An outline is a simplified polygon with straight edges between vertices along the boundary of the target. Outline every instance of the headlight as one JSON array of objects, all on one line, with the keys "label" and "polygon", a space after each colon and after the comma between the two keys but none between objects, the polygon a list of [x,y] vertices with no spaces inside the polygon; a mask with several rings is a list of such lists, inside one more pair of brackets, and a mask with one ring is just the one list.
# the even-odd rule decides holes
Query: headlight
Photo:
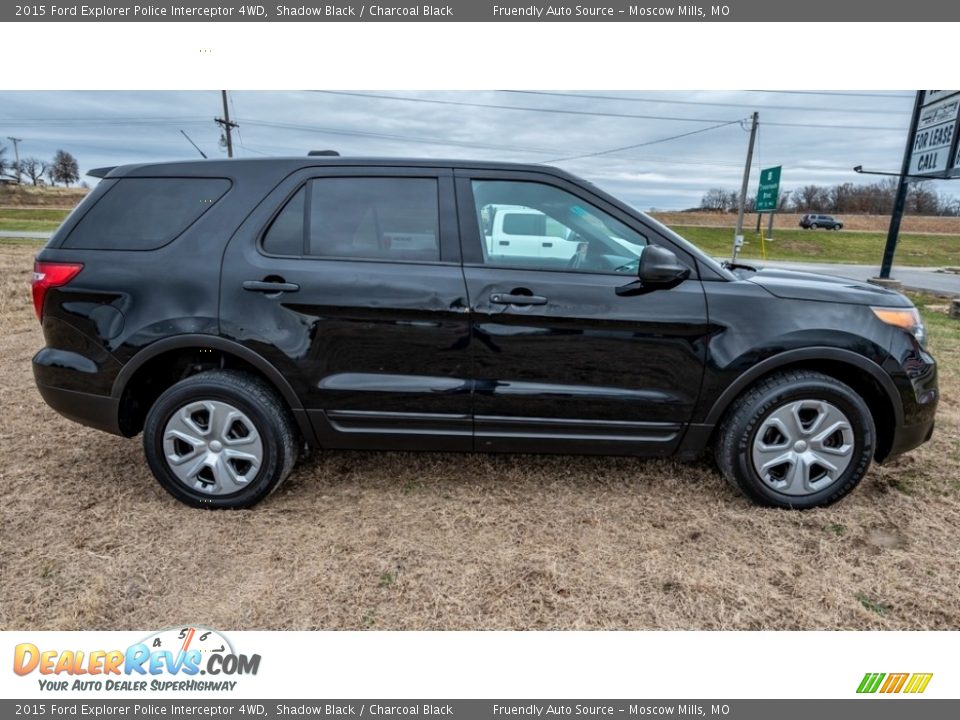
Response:
[{"label": "headlight", "polygon": [[902,329],[912,334],[921,346],[925,348],[926,340],[926,331],[921,317],[916,307],[905,308],[871,307],[871,309],[878,319],[885,323]]}]

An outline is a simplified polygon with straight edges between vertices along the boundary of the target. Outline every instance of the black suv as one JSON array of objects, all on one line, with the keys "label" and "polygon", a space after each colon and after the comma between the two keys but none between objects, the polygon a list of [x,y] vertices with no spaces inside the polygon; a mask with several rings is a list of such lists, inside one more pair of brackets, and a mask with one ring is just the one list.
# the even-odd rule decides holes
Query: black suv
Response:
[{"label": "black suv", "polygon": [[824,228],[830,230],[839,230],[843,228],[843,222],[836,220],[833,216],[818,214],[804,214],[799,222],[799,226],[804,229],[813,229]]},{"label": "black suv", "polygon": [[615,454],[693,458],[710,446],[724,475],[755,502],[797,509],[836,502],[858,484],[870,464],[914,448],[931,437],[938,396],[935,362],[925,349],[924,327],[912,302],[895,292],[848,280],[718,263],[657,222],[580,179],[546,166],[451,161],[307,157],[133,165],[97,171],[100,183],[62,225],[36,259],[32,293],[47,345],[33,359],[36,382],[46,402],[69,419],[127,437],[143,432],[146,460],[163,487],[187,504],[216,508],[251,506],[287,477],[302,447],[332,448]]}]

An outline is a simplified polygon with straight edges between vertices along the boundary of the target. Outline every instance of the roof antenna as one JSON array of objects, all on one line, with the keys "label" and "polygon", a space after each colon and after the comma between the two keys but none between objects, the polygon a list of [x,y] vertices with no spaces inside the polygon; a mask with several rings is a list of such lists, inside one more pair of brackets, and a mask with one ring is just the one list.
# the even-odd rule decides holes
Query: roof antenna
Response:
[{"label": "roof antenna", "polygon": [[334,156],[339,157],[340,153],[337,151],[328,149],[326,150],[312,150],[308,152],[308,156]]},{"label": "roof antenna", "polygon": [[207,155],[201,150],[187,134],[184,130],[180,129],[180,131],[183,135],[190,143],[199,153],[204,159],[207,159]]}]

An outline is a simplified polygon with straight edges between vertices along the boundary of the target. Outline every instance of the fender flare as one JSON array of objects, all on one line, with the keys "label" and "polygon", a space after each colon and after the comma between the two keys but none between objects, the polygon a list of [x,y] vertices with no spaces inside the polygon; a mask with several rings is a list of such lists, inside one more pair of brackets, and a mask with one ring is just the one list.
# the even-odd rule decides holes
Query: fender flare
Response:
[{"label": "fender flare", "polygon": [[302,402],[286,379],[271,363],[254,351],[238,343],[218,336],[203,334],[185,334],[159,340],[143,348],[127,361],[116,378],[112,387],[111,396],[117,399],[121,398],[130,380],[145,363],[162,354],[173,350],[199,348],[210,348],[230,354],[248,363],[264,375],[267,379],[281,394],[291,410],[303,410]]},{"label": "fender flare", "polygon": [[792,350],[777,354],[758,363],[739,376],[732,384],[728,386],[711,407],[703,424],[717,425],[732,401],[759,378],[779,368],[805,361],[816,360],[823,360],[839,362],[851,366],[868,374],[883,388],[893,408],[897,424],[903,424],[903,407],[899,392],[890,376],[877,364],[871,360],[854,352],[838,348],[826,347],[810,347]]}]

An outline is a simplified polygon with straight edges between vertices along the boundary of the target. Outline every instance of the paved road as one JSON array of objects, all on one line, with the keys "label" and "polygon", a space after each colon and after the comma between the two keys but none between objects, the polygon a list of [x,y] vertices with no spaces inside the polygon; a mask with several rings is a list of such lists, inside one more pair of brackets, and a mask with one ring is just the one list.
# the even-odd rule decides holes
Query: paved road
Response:
[{"label": "paved road", "polygon": [[34,239],[47,240],[53,233],[47,232],[19,231],[14,231],[0,230],[0,237],[23,239]]},{"label": "paved road", "polygon": [[[960,296],[960,275],[953,273],[937,272],[938,268],[912,267],[894,267],[893,278],[901,281],[906,288]],[[758,261],[746,258],[745,263],[755,263],[773,267],[818,273],[864,281],[879,274],[879,266],[846,264],[810,263],[779,261]],[[45,232],[6,231],[0,230],[0,237],[31,239],[49,239],[50,233]]]},{"label": "paved road", "polygon": [[[905,288],[960,296],[960,275],[954,273],[938,272],[939,268],[921,267],[902,267],[894,266],[891,277],[902,282]],[[824,274],[864,281],[879,275],[879,266],[846,264],[809,263],[778,261],[765,261],[743,260],[747,263],[757,263],[772,267]]]}]

